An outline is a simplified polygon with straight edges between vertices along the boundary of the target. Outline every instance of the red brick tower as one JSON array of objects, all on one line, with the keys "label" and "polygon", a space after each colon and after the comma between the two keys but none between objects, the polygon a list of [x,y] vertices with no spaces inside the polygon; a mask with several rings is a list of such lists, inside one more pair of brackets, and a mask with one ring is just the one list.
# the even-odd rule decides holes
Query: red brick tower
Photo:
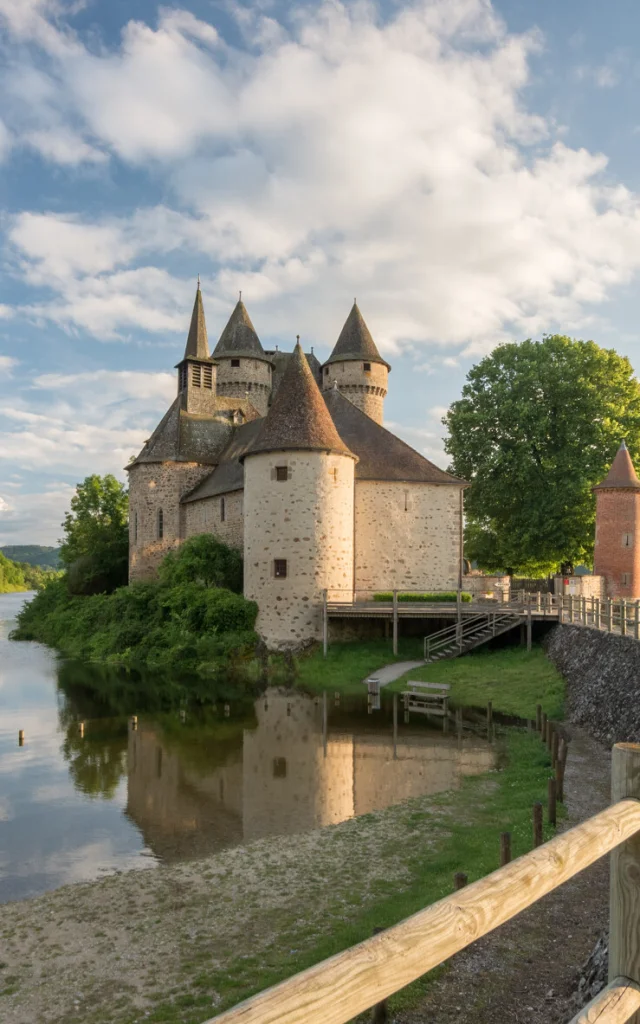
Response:
[{"label": "red brick tower", "polygon": [[640,597],[640,483],[627,448],[623,440],[605,479],[593,489],[596,495],[596,528],[594,558],[594,574],[605,577],[607,596],[635,599]]}]

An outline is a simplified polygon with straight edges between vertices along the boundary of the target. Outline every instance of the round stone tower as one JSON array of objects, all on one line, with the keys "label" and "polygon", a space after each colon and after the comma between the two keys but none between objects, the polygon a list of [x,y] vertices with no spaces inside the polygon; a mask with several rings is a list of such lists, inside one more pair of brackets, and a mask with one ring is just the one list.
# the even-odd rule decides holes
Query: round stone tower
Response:
[{"label": "round stone tower", "polygon": [[370,332],[354,299],[354,304],[340,334],[332,353],[322,369],[323,391],[332,388],[335,382],[339,390],[355,405],[379,424],[383,424],[384,399],[387,393],[390,366],[380,355]]},{"label": "round stone tower", "polygon": [[354,577],[354,468],[356,460],[338,434],[301,347],[298,342],[260,432],[244,457],[244,530],[245,596],[259,603],[257,629],[270,647],[285,649],[322,636],[323,595],[326,588],[330,600],[352,592]]},{"label": "round stone tower", "polygon": [[636,599],[640,597],[640,483],[626,446],[623,441],[604,481],[593,488],[596,498],[596,528],[594,558],[594,574],[605,577],[607,597]]},{"label": "round stone tower", "polygon": [[266,355],[246,309],[240,298],[213,352],[213,358],[217,364],[217,393],[222,397],[248,399],[261,416],[266,416],[272,387],[272,364]]}]

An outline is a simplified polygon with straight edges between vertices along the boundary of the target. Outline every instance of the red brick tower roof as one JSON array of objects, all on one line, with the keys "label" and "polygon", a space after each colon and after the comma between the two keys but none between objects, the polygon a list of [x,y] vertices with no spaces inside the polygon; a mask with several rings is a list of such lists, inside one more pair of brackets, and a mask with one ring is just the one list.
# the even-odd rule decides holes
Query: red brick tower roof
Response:
[{"label": "red brick tower roof", "polygon": [[593,488],[593,490],[610,490],[615,489],[640,490],[640,481],[637,475],[628,450],[624,441],[623,441],[604,480]]}]

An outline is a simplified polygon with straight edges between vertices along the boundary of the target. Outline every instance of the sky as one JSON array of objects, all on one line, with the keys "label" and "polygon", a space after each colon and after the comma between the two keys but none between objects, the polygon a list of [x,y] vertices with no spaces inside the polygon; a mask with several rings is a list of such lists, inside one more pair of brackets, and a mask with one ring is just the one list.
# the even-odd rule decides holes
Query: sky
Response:
[{"label": "sky", "polygon": [[557,332],[615,347],[640,368],[638,280],[640,275],[640,6],[636,0],[439,0],[285,3],[274,0],[186,0],[163,6],[149,0],[0,0],[0,543],[56,544],[75,483],[94,471],[126,478],[123,468],[154,428],[176,392],[175,366],[184,348],[198,273],[201,277],[210,342],[215,343],[241,291],[264,347],[292,348],[296,336],[326,359],[355,297],[380,350],[393,366],[385,408],[386,424],[425,455],[445,467],[441,417],[460,392],[470,366],[500,343]]}]

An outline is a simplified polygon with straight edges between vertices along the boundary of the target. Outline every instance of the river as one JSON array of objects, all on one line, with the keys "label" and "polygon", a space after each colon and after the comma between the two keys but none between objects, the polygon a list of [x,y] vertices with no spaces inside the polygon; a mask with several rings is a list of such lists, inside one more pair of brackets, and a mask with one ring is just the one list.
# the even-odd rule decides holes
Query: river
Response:
[{"label": "river", "polygon": [[485,771],[494,764],[494,748],[469,732],[460,741],[423,720],[401,723],[394,751],[391,702],[383,692],[382,709],[370,714],[363,686],[363,698],[322,698],[271,688],[257,699],[230,700],[227,694],[205,708],[167,710],[157,698],[171,682],[152,675],[137,676],[64,660],[42,644],[9,640],[14,618],[29,594],[0,595],[0,903],[30,897],[71,882],[92,880],[106,873],[192,859],[265,836],[291,834],[329,825],[415,797],[458,787],[462,776]]}]

